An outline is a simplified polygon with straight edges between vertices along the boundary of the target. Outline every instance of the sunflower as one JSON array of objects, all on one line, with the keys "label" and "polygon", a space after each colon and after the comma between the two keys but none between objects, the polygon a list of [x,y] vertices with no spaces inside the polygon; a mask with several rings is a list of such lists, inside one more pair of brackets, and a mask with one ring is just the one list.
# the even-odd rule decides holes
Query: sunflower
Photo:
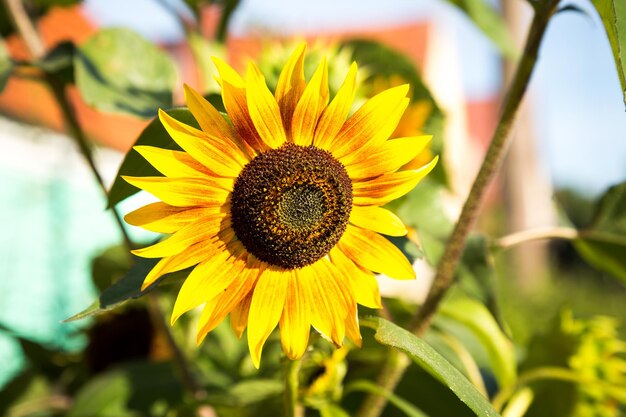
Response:
[{"label": "sunflower", "polygon": [[185,85],[186,104],[202,130],[183,124],[160,110],[159,118],[182,152],[140,145],[134,148],[164,177],[123,177],[127,182],[161,199],[126,215],[127,223],[172,236],[154,245],[132,252],[140,257],[161,258],[144,280],[144,289],[166,273],[194,267],[183,283],[172,311],[172,324],[183,314],[203,304],[197,335],[198,344],[229,314],[232,328],[240,338],[246,327],[249,350],[257,368],[265,341],[278,324],[284,354],[293,359],[301,357],[307,348],[311,326],[337,346],[342,346],[345,337],[361,345],[356,304],[379,309],[380,297],[374,271],[399,279],[416,278],[411,264],[394,245],[378,233],[400,237],[407,232],[400,218],[381,206],[409,192],[436,165],[436,158],[419,169],[399,170],[425,148],[430,136],[389,139],[408,104],[408,85],[392,88],[371,98],[353,114],[349,115],[355,92],[357,65],[353,64],[335,97],[330,101],[326,60],[322,61],[307,84],[303,71],[305,44],[296,48],[280,74],[275,93],[271,94],[259,69],[251,62],[244,78],[222,60],[215,59],[223,100],[230,122],[194,90]]}]

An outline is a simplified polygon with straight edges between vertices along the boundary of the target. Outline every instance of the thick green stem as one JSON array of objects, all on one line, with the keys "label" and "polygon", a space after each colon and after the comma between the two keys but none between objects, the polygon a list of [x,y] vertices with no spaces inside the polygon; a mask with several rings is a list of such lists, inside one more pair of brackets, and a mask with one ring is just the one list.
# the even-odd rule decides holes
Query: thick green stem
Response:
[{"label": "thick green stem", "polygon": [[285,382],[284,405],[284,417],[302,417],[304,413],[302,408],[298,405],[299,376],[299,372],[301,365],[301,359],[293,360],[287,359],[285,370]]},{"label": "thick green stem", "polygon": [[[455,271],[467,237],[475,222],[485,192],[501,163],[509,141],[509,133],[515,120],[515,116],[523,98],[538,57],[538,51],[548,23],[560,0],[544,0],[535,4],[535,14],[528,35],[523,53],[505,99],[500,119],[482,164],[463,207],[459,218],[451,235],[438,265],[435,277],[423,305],[410,323],[409,330],[418,336],[422,336],[429,327],[441,301],[452,284]],[[382,388],[388,391],[393,391],[401,379],[410,361],[409,360],[399,361],[390,355],[377,381]],[[358,413],[358,417],[378,417],[386,406],[387,398],[372,394],[366,398]]]}]

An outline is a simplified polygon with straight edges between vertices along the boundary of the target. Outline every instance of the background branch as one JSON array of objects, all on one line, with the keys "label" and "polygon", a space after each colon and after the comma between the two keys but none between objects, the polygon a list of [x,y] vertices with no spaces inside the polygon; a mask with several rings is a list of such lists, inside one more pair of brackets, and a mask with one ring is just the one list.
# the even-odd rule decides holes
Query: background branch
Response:
[{"label": "background branch", "polygon": [[[513,125],[517,111],[522,101],[538,56],[538,51],[549,21],[556,10],[559,0],[547,0],[535,3],[535,14],[527,38],[523,53],[506,96],[499,121],[484,159],[466,200],[459,218],[451,235],[438,265],[435,277],[423,305],[413,318],[408,329],[417,336],[423,335],[429,327],[438,307],[453,282],[453,277],[464,247],[467,236],[474,226],[485,191],[497,172],[509,143],[509,133]],[[402,352],[389,356],[376,382],[385,390],[393,391],[401,379],[410,362],[408,359],[400,360],[392,356],[405,356]],[[358,413],[358,417],[378,417],[386,407],[387,399],[379,395],[372,394],[367,397]]]}]

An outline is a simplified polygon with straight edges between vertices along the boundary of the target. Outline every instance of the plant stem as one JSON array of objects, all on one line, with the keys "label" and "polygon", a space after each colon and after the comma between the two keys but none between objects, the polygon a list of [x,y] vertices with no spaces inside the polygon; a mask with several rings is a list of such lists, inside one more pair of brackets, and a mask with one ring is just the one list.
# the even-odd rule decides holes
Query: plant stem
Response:
[{"label": "plant stem", "polygon": [[284,417],[301,417],[304,415],[303,410],[298,404],[299,376],[299,372],[301,365],[301,359],[292,360],[287,359],[285,370],[285,382],[284,405]]},{"label": "plant stem", "polygon": [[579,233],[576,229],[567,227],[550,227],[548,228],[542,228],[526,230],[510,234],[500,238],[495,241],[494,246],[500,249],[507,249],[518,244],[537,240],[554,239],[572,240],[578,237]]},{"label": "plant stem", "polygon": [[[80,150],[81,153],[87,162],[93,175],[104,195],[108,197],[108,191],[103,179],[96,165],[94,158],[92,149],[86,136],[81,128],[73,108],[66,94],[64,86],[53,76],[48,74],[44,76],[44,80],[50,88],[56,101],[60,108],[70,136],[73,137]],[[112,206],[111,212],[124,241],[125,245],[129,250],[134,249],[134,245],[130,238],[120,215],[116,208]]]},{"label": "plant stem", "polygon": [[[89,166],[104,195],[108,197],[108,191],[95,163],[92,150],[88,140],[80,125],[73,107],[66,93],[65,85],[52,74],[43,73],[40,79],[48,85],[60,109],[69,134],[75,141]],[[206,396],[206,392],[202,389],[195,379],[188,363],[182,351],[176,342],[169,328],[166,324],[164,315],[154,294],[148,294],[148,310],[156,326],[164,331],[166,339],[173,354],[173,359],[180,373],[184,384],[198,401]],[[45,54],[45,47],[40,35],[28,15],[21,0],[4,0],[8,12],[20,37],[24,40],[26,47],[32,58],[41,59]],[[121,217],[114,207],[111,211],[128,250],[134,249],[134,245],[127,232]]]},{"label": "plant stem", "polygon": [[[441,301],[453,282],[453,277],[467,237],[476,220],[485,191],[499,168],[509,141],[509,133],[513,125],[517,111],[523,98],[538,57],[538,51],[549,21],[560,0],[544,0],[535,2],[535,14],[528,34],[524,51],[506,96],[502,112],[496,129],[484,159],[467,198],[457,222],[438,265],[436,274],[425,301],[409,325],[409,330],[417,336],[422,336],[429,327]],[[393,391],[396,387],[410,362],[409,360],[399,361],[390,358],[385,364],[377,381],[385,391]],[[378,417],[386,407],[387,399],[379,395],[372,394],[367,397],[358,413],[358,417]]]},{"label": "plant stem", "polygon": [[7,12],[31,56],[36,59],[43,57],[45,53],[45,46],[37,30],[33,24],[25,10],[21,0],[4,0]]}]

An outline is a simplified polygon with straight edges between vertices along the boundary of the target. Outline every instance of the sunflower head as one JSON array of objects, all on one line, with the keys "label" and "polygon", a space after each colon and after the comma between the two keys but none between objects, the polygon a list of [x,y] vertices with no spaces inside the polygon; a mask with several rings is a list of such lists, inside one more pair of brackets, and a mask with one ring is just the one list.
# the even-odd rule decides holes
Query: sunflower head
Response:
[{"label": "sunflower head", "polygon": [[161,199],[126,215],[126,222],[172,236],[154,245],[134,251],[138,257],[161,258],[145,279],[144,288],[166,273],[194,267],[180,289],[172,316],[172,322],[187,311],[203,305],[198,331],[198,343],[228,315],[235,334],[241,336],[245,329],[253,361],[258,368],[263,345],[275,327],[279,325],[283,350],[289,358],[300,358],[306,349],[311,325],[336,346],[342,346],[345,336],[360,346],[357,304],[380,308],[380,297],[374,273],[383,273],[398,280],[415,278],[411,264],[395,246],[381,235],[402,236],[407,230],[400,219],[382,206],[410,191],[436,165],[437,157],[415,169],[413,162],[428,143],[430,136],[412,136],[389,140],[408,104],[406,84],[380,92],[351,114],[356,86],[357,65],[352,64],[342,84],[332,99],[328,88],[327,62],[323,59],[307,83],[304,73],[305,44],[298,46],[281,70],[274,93],[270,91],[260,70],[251,63],[244,78],[223,61],[215,59],[228,121],[192,88],[185,86],[187,104],[201,129],[183,124],[161,110],[158,117],[181,150],[169,150],[145,146],[134,148],[164,176],[156,177],[124,177],[129,182]]}]

